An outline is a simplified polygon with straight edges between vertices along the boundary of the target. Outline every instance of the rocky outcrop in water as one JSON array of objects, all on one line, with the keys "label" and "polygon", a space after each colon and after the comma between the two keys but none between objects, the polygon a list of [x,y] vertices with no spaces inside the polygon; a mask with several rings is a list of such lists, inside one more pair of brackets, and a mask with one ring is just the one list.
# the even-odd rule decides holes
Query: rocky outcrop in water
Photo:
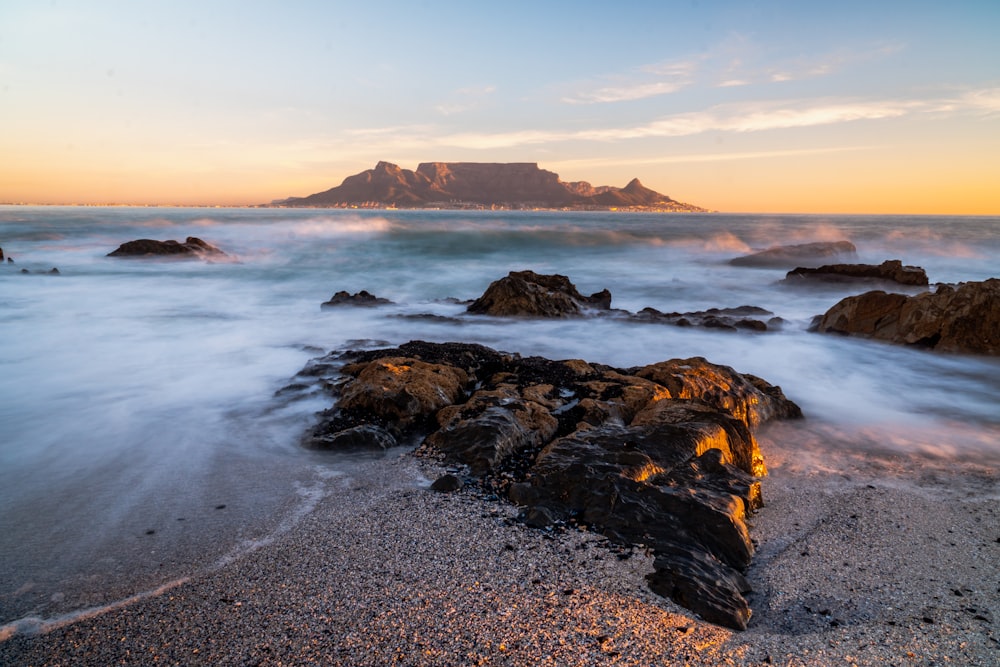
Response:
[{"label": "rocky outcrop in water", "polygon": [[848,256],[856,254],[856,247],[851,242],[844,240],[833,242],[816,242],[803,244],[776,246],[748,255],[731,259],[729,263],[736,266],[759,267],[765,268],[770,267],[803,266],[831,257]]},{"label": "rocky outcrop in water", "polygon": [[628,319],[638,322],[669,324],[679,326],[697,326],[722,330],[734,330],[766,331],[770,326],[780,326],[780,318],[771,317],[767,323],[757,317],[774,315],[770,311],[752,306],[742,306],[735,308],[713,308],[703,311],[681,313],[677,312],[666,313],[648,307],[636,313],[611,308],[612,294],[606,289],[589,296],[582,295],[567,277],[559,274],[549,275],[538,274],[532,271],[515,271],[492,283],[482,295],[466,308],[469,313],[508,317],[540,317],[557,318],[581,316],[586,314]]},{"label": "rocky outcrop in water", "polygon": [[[650,307],[645,308],[632,316],[635,320],[669,324],[684,327],[695,326],[723,330],[731,330],[766,331],[773,327],[779,329],[782,323],[781,318],[773,317],[773,312],[754,306],[742,306],[733,308],[711,308],[705,311],[699,311],[682,313],[676,312],[665,313]],[[759,317],[768,317],[768,322],[764,321]]]},{"label": "rocky outcrop in water", "polygon": [[321,308],[329,308],[341,306],[357,306],[368,307],[380,305],[388,305],[393,303],[389,299],[378,297],[365,290],[362,290],[352,295],[348,291],[337,291],[328,301],[321,303]]},{"label": "rocky outcrop in water", "polygon": [[566,276],[538,274],[532,271],[512,271],[505,277],[493,282],[482,295],[466,308],[469,313],[499,316],[546,317],[563,317],[579,315],[586,310],[609,310],[611,302],[611,293],[606,289],[587,297],[582,295]]},{"label": "rocky outcrop in water", "polygon": [[213,256],[226,256],[222,250],[196,237],[187,237],[184,243],[173,240],[162,241],[149,239],[140,239],[123,243],[119,248],[106,255],[110,257],[143,257],[166,256],[190,256],[194,257]]},{"label": "rocky outcrop in water", "polygon": [[[393,349],[348,353],[345,358],[319,360],[307,369],[310,376],[326,364],[347,363],[341,370],[344,379],[333,384],[338,399],[304,438],[307,446],[321,448],[366,445],[381,448],[392,442],[419,444],[418,453],[467,467],[467,482],[522,505],[525,523],[538,527],[573,524],[591,527],[620,542],[648,547],[655,552],[655,572],[649,576],[649,586],[712,621],[742,630],[751,616],[744,594],[751,589],[743,574],[755,553],[746,524],[747,514],[762,505],[758,477],[767,473],[753,431],[766,420],[799,417],[799,408],[768,382],[698,358],[666,361],[642,367],[619,369],[578,360],[560,361],[506,354],[478,345],[457,343],[435,344],[416,341]],[[440,490],[455,488],[455,479],[439,483]]]},{"label": "rocky outcrop in water", "polygon": [[380,161],[374,168],[346,178],[341,185],[316,194],[277,201],[276,205],[334,207],[341,206],[421,208],[426,207],[499,206],[509,208],[537,208],[604,209],[627,208],[663,211],[679,211],[700,212],[706,209],[676,201],[644,186],[634,178],[623,188],[608,186],[593,186],[585,182],[565,183],[553,172],[540,169],[536,163],[496,163],[432,162],[419,164],[415,172],[384,161]]},{"label": "rocky outcrop in water", "polygon": [[865,264],[844,264],[824,265],[817,268],[799,267],[787,273],[784,282],[788,284],[796,284],[815,281],[826,282],[891,282],[911,286],[927,286],[929,282],[925,271],[922,267],[903,265],[900,260],[888,260],[879,265]]},{"label": "rocky outcrop in water", "polygon": [[996,355],[1000,353],[1000,279],[993,278],[980,282],[960,283],[956,285],[939,285],[936,292],[926,292],[915,296],[873,291],[841,300],[818,319],[814,329],[820,332],[862,336],[895,343],[917,346],[941,351]]}]

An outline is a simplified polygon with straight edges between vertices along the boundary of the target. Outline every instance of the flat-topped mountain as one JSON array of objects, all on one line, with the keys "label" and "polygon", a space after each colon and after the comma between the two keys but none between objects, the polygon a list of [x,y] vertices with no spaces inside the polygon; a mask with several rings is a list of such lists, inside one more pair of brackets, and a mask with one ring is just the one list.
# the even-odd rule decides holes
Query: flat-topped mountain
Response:
[{"label": "flat-topped mountain", "polygon": [[433,208],[525,208],[624,209],[662,211],[703,212],[703,208],[677,201],[643,186],[638,179],[634,179],[623,188],[608,186],[594,186],[586,182],[563,182],[556,173],[539,168],[536,163],[506,163],[432,162],[419,164],[415,172],[384,161],[380,161],[374,168],[346,178],[341,185],[320,193],[278,201],[274,205],[300,207]]}]

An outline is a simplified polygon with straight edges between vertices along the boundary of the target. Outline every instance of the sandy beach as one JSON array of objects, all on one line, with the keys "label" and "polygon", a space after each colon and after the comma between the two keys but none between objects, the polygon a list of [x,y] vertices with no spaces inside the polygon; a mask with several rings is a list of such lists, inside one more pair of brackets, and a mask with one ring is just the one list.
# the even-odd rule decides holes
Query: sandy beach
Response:
[{"label": "sandy beach", "polygon": [[644,575],[653,568],[648,554],[611,548],[600,535],[573,530],[551,534],[516,523],[517,508],[467,491],[442,495],[427,488],[443,468],[407,455],[353,464],[346,474],[328,479],[311,501],[308,514],[268,540],[167,589],[72,622],[55,620],[39,627],[24,626],[0,644],[0,663],[7,665],[211,664],[226,665],[639,665],[662,664],[717,665],[995,665],[1000,658],[1000,516],[996,470],[980,463],[845,453],[833,470],[811,446],[804,427],[779,425],[761,435],[771,471],[763,484],[767,506],[753,517],[752,532],[759,549],[751,570],[753,618],[747,631],[738,633],[709,624],[646,589]]}]

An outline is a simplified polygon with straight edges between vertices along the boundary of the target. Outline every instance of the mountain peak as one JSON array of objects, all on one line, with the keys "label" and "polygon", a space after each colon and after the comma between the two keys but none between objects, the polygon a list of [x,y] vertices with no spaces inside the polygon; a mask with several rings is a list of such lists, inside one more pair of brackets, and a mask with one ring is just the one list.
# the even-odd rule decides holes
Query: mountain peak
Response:
[{"label": "mountain peak", "polygon": [[386,161],[379,161],[374,168],[346,178],[340,186],[310,196],[285,200],[281,205],[308,207],[358,207],[373,208],[396,207],[474,208],[621,209],[668,211],[705,211],[699,207],[678,202],[645,187],[635,178],[624,188],[609,186],[592,186],[586,182],[565,183],[553,172],[539,168],[538,163],[423,162],[413,172]]}]

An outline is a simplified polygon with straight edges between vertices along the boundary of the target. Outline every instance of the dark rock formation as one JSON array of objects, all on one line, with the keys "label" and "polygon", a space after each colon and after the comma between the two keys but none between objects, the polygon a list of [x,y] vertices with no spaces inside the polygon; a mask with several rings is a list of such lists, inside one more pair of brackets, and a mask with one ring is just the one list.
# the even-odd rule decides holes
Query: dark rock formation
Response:
[{"label": "dark rock formation", "polygon": [[579,315],[586,309],[610,309],[611,295],[606,289],[589,297],[582,296],[566,276],[537,274],[532,271],[512,271],[505,277],[493,282],[482,295],[466,308],[468,313],[503,316],[550,317],[563,317]]},{"label": "dark rock formation", "polygon": [[877,281],[893,282],[904,285],[915,286],[927,286],[929,282],[925,271],[921,267],[903,265],[900,260],[888,260],[879,265],[863,264],[844,264],[824,265],[817,268],[800,267],[788,272],[783,282],[793,284],[808,281],[838,282]]},{"label": "dark rock formation", "polygon": [[338,291],[327,301],[321,304],[321,308],[327,308],[341,306],[360,306],[367,307],[381,305],[392,304],[390,300],[381,297],[377,297],[365,290],[363,290],[353,295],[350,294],[346,291]]},{"label": "dark rock formation", "polygon": [[[590,526],[616,541],[651,548],[655,553],[655,572],[648,577],[651,588],[699,613],[705,620],[744,629],[751,613],[743,594],[751,588],[743,575],[754,552],[745,521],[747,514],[762,505],[758,477],[767,471],[752,431],[767,420],[801,416],[798,407],[765,381],[697,358],[667,361],[638,368],[618,369],[577,360],[559,361],[505,354],[482,346],[456,343],[436,344],[415,341],[393,349],[347,353],[344,382],[333,384],[339,399],[305,438],[309,446],[331,446],[345,431],[352,447],[359,427],[367,426],[400,442],[420,443],[418,453],[465,465],[483,489],[522,505],[526,523],[536,526],[574,524]],[[454,489],[458,478],[440,484]]]},{"label": "dark rock formation", "polygon": [[736,330],[767,331],[769,325],[754,317],[774,315],[770,311],[752,306],[745,306],[684,313],[664,313],[652,308],[646,308],[638,313],[610,309],[612,296],[606,289],[587,297],[580,294],[575,286],[566,276],[537,274],[531,271],[519,271],[493,282],[482,295],[467,307],[468,313],[520,317],[575,317],[586,313],[629,319],[639,322],[665,323],[680,326],[698,326],[723,330]]},{"label": "dark rock formation", "polygon": [[676,312],[664,313],[656,309],[649,307],[643,309],[633,316],[636,320],[672,324],[678,326],[698,326],[733,331],[740,329],[755,331],[768,331],[768,323],[754,317],[774,315],[772,312],[755,306],[741,306],[734,308],[711,308],[705,311],[681,313]]},{"label": "dark rock formation", "polygon": [[941,351],[996,355],[1000,353],[1000,279],[993,278],[980,282],[961,283],[956,286],[939,285],[936,292],[927,292],[914,296],[873,291],[843,299],[824,314],[814,328],[820,332],[859,335],[890,342],[924,347]]},{"label": "dark rock formation", "polygon": [[594,187],[585,182],[565,183],[553,172],[539,169],[536,163],[450,163],[442,162],[420,163],[415,172],[381,160],[374,168],[346,178],[341,185],[306,197],[294,197],[276,202],[283,206],[326,207],[346,206],[401,207],[453,206],[457,205],[502,206],[516,208],[635,208],[672,211],[705,211],[699,207],[679,202],[645,187],[636,178],[623,188],[604,186]]},{"label": "dark rock formation", "polygon": [[460,478],[453,474],[449,473],[441,476],[432,483],[431,489],[436,491],[445,493],[455,491],[462,488],[462,482]]},{"label": "dark rock formation", "polygon": [[140,257],[163,256],[225,256],[224,252],[218,248],[196,237],[187,237],[184,243],[173,240],[160,241],[149,239],[140,239],[121,244],[118,249],[108,254],[109,257]]},{"label": "dark rock formation", "polygon": [[2,248],[0,248],[0,261],[1,263],[4,259],[4,254]]},{"label": "dark rock formation", "polygon": [[852,255],[856,254],[856,247],[847,240],[834,242],[820,242],[772,247],[762,251],[730,260],[730,264],[738,266],[759,267],[779,267],[805,265],[825,258]]},{"label": "dark rock formation", "polygon": [[[34,275],[42,275],[40,274],[49,275],[60,275],[61,273],[57,267],[54,267],[48,271],[43,272],[39,271],[34,272]],[[32,271],[26,268],[22,268],[20,271],[21,274],[32,274]]]}]

